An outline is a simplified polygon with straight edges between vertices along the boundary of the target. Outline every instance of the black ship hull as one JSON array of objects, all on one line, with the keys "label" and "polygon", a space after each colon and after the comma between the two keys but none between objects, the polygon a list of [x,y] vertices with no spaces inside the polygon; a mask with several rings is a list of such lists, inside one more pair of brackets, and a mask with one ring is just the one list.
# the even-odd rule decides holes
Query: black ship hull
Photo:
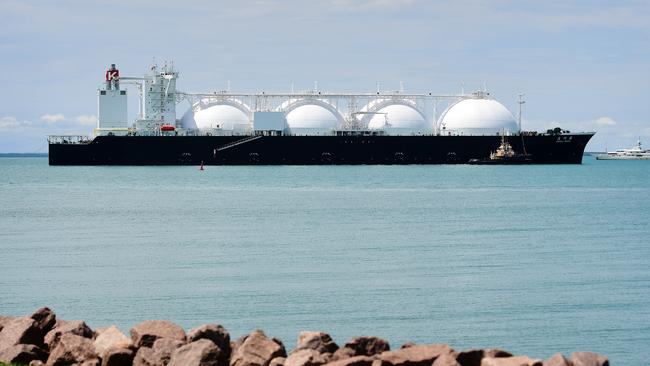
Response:
[{"label": "black ship hull", "polygon": [[[484,159],[500,145],[500,136],[370,136],[361,134],[346,136],[129,136],[99,136],[87,143],[49,143],[49,165],[198,165],[202,163],[206,165],[314,165],[337,164],[466,164],[472,159]],[[535,164],[580,164],[586,144],[593,135],[592,133],[553,135],[547,134],[512,136],[509,141],[515,151],[526,151]]]}]

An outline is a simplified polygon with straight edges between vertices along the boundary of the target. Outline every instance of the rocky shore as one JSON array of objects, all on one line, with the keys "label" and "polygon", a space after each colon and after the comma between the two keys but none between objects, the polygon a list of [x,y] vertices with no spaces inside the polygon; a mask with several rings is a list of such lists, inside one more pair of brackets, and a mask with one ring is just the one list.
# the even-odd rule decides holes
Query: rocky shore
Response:
[{"label": "rocky shore", "polygon": [[545,360],[516,355],[500,349],[489,349],[455,350],[446,344],[427,344],[421,345],[409,343],[392,350],[387,340],[371,336],[357,337],[340,346],[325,332],[300,332],[294,349],[288,353],[283,343],[279,339],[268,337],[261,329],[235,340],[231,340],[229,333],[222,325],[208,324],[187,331],[168,320],[148,320],[134,326],[130,331],[130,337],[124,334],[115,326],[93,330],[88,327],[85,322],[61,320],[48,308],[42,308],[27,317],[12,317],[0,316],[0,364],[16,365],[79,366],[316,366],[324,365],[337,366],[609,366],[607,356],[589,352],[574,352],[568,358],[558,353]]}]

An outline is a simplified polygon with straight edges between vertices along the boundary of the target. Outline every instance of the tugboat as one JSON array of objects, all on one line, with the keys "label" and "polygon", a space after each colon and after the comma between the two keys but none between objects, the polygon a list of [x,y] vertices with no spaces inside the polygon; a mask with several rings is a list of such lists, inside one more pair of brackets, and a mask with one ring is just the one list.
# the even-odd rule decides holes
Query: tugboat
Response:
[{"label": "tugboat", "polygon": [[468,161],[468,164],[481,165],[488,165],[529,164],[533,163],[532,156],[533,155],[524,153],[523,154],[515,152],[511,145],[507,141],[505,134],[502,134],[501,139],[501,143],[497,150],[490,153],[489,158],[481,159],[472,159]]}]

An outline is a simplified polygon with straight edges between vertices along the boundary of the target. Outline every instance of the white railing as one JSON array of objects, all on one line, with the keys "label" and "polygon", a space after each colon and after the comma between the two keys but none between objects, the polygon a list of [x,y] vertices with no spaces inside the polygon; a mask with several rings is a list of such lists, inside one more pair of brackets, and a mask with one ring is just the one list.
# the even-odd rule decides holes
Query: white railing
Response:
[{"label": "white railing", "polygon": [[76,135],[49,135],[48,138],[48,144],[85,144],[91,141],[88,136]]}]

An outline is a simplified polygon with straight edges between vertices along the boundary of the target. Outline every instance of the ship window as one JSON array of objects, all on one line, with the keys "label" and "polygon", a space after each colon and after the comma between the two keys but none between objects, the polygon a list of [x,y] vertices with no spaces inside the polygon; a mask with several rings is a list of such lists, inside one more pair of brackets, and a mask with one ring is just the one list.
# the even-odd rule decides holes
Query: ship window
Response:
[{"label": "ship window", "polygon": [[106,95],[106,91],[100,91],[101,96],[102,95]]},{"label": "ship window", "polygon": [[121,96],[122,95],[126,95],[126,91],[120,91]]}]

